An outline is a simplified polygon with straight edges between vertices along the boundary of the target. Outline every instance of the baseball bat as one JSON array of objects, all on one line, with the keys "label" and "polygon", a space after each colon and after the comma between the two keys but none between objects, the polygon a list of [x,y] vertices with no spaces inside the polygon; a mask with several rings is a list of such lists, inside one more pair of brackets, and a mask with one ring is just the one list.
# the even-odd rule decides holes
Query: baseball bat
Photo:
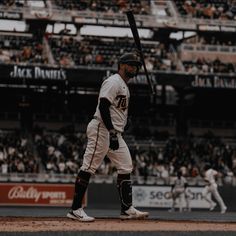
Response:
[{"label": "baseball bat", "polygon": [[144,57],[144,56],[140,39],[136,24],[136,22],[132,11],[130,10],[126,12],[126,13],[128,20],[132,33],[133,37],[136,47],[140,53],[141,62],[142,62],[144,69],[145,74],[148,84],[149,87],[152,94],[155,95],[155,90],[154,90],[152,82],[150,78],[149,77],[145,62]]}]

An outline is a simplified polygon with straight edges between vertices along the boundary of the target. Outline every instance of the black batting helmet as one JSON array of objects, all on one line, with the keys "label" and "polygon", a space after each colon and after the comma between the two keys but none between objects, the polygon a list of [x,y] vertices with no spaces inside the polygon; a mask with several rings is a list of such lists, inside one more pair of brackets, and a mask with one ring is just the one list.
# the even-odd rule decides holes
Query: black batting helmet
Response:
[{"label": "black batting helmet", "polygon": [[142,66],[142,63],[138,54],[136,53],[130,52],[128,53],[124,53],[119,59],[119,64],[123,64],[134,65],[140,67]]},{"label": "black batting helmet", "polygon": [[178,170],[177,175],[179,177],[183,176],[182,175],[182,171],[180,170]]},{"label": "black batting helmet", "polygon": [[204,170],[207,170],[211,168],[211,164],[207,162],[204,167]]}]

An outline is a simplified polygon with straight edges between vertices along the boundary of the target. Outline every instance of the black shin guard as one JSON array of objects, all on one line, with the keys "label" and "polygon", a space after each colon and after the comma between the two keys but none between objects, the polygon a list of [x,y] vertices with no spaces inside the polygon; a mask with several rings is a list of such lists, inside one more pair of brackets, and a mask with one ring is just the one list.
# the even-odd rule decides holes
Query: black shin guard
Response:
[{"label": "black shin guard", "polygon": [[121,205],[121,209],[122,211],[126,211],[132,204],[132,185],[130,177],[130,174],[118,174],[117,179],[117,187],[119,194]]},{"label": "black shin guard", "polygon": [[80,171],[76,179],[75,185],[74,196],[72,206],[72,210],[75,210],[82,207],[82,201],[88,186],[90,177],[92,175],[89,173],[84,171]]}]

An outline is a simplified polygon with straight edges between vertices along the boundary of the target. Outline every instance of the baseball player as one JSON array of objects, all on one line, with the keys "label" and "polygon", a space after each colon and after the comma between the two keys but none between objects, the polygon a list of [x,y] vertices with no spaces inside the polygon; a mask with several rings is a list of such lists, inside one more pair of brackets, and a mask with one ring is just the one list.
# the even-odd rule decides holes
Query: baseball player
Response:
[{"label": "baseball player", "polygon": [[120,218],[125,219],[146,218],[150,213],[140,211],[134,208],[132,204],[132,195],[131,174],[133,167],[130,152],[122,136],[127,121],[128,111],[128,107],[130,96],[129,89],[127,84],[130,79],[136,76],[142,64],[137,53],[125,53],[120,58],[118,64],[118,73],[110,76],[103,82],[100,89],[97,107],[93,118],[88,125],[86,134],[88,139],[86,150],[83,159],[83,163],[78,174],[75,184],[75,188],[74,197],[71,210],[67,215],[67,217],[84,222],[94,221],[94,217],[87,216],[82,207],[82,200],[87,189],[91,175],[94,175],[96,171],[102,162],[105,156],[109,158],[116,168],[118,173],[117,178],[117,187],[119,194],[121,206],[121,213]]},{"label": "baseball player", "polygon": [[189,211],[191,211],[189,204],[189,201],[190,197],[187,191],[187,186],[188,186],[186,178],[182,176],[182,172],[178,170],[177,177],[174,182],[171,189],[171,195],[173,200],[171,209],[168,211],[172,212],[175,210],[175,206],[176,206],[177,199],[179,199],[179,211],[181,212],[183,211],[184,201],[185,199],[186,205],[186,209]]},{"label": "baseball player", "polygon": [[207,163],[204,168],[205,172],[204,173],[204,179],[206,183],[206,185],[203,190],[202,195],[203,193],[203,197],[210,205],[209,209],[211,212],[215,208],[217,204],[212,200],[212,194],[216,200],[219,204],[221,209],[221,213],[223,214],[226,212],[227,208],[223,200],[218,191],[217,182],[216,184],[215,178],[218,174],[218,172],[216,170],[212,169],[210,164],[208,163]]}]

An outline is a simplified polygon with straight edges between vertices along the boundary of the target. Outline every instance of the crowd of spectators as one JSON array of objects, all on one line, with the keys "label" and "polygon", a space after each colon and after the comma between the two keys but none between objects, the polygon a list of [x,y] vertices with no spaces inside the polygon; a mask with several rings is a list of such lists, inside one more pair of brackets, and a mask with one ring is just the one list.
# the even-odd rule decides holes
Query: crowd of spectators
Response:
[{"label": "crowd of spectators", "polygon": [[[66,67],[70,67],[82,65],[87,66],[93,66],[116,67],[118,58],[125,51],[129,51],[134,50],[134,44],[127,38],[123,39],[121,38],[107,39],[99,37],[83,37],[78,40],[77,38],[65,36],[58,37],[47,37],[55,62],[60,66]],[[42,64],[48,64],[48,55],[46,52],[45,46],[41,40],[30,35],[26,36],[8,35],[0,35],[0,62],[4,63],[35,64],[35,63]],[[145,60],[148,70],[168,70],[173,67],[174,62],[172,59],[169,49],[163,44],[159,44],[155,42],[144,43],[144,52],[147,56]]]},{"label": "crowd of spectators", "polygon": [[[151,15],[152,9],[151,0],[86,0],[72,0],[68,1],[60,0],[50,0],[53,7],[59,8],[67,10],[89,11],[94,12],[109,13],[107,14],[121,13],[123,14],[128,9],[132,9],[135,14],[146,15]],[[201,0],[173,0],[172,2],[176,5],[176,9],[177,9],[180,16],[186,16],[194,18],[207,19],[230,20],[236,20],[236,6],[234,0],[222,0],[224,1],[214,0],[207,1]],[[13,7],[11,6],[21,7],[29,5],[27,0],[0,0],[0,5],[3,5],[7,7]],[[42,0],[46,8],[47,5],[47,1],[43,0]]]},{"label": "crowd of spectators", "polygon": [[[158,145],[149,140],[149,145],[143,146],[141,142],[137,143],[134,138],[132,142],[129,141],[130,150],[134,165],[133,175],[138,176],[143,176],[144,178],[153,177],[164,179],[175,175],[180,168],[186,177],[201,177],[203,168],[206,163],[211,163],[212,166],[219,171],[222,177],[226,176],[231,177],[236,176],[236,149],[225,143],[218,137],[214,136],[212,133],[208,133],[203,137],[198,137],[190,136],[185,139],[169,137],[165,141]],[[56,132],[51,132],[39,127],[34,129],[32,136],[32,141],[27,138],[16,133],[2,133],[0,141],[0,167],[1,173],[36,173],[61,174],[76,174],[82,163],[82,159],[86,144],[86,134],[77,132],[72,128],[63,130]],[[106,156],[97,172],[98,175],[113,175],[115,168]]]},{"label": "crowd of spectators", "polygon": [[188,39],[184,40],[182,45],[179,48],[180,54],[180,58],[183,64],[185,71],[189,73],[195,74],[200,72],[205,74],[210,73],[236,73],[235,65],[235,61],[231,55],[233,55],[236,49],[235,46],[235,39],[233,38],[229,39],[229,38],[218,35],[217,37],[213,34],[203,34],[201,35],[197,35]]},{"label": "crowd of spectators", "polygon": [[179,12],[181,16],[187,16],[195,18],[208,19],[230,20],[235,20],[236,18],[236,8],[235,1],[231,0],[226,0],[222,1],[214,0],[207,1],[201,0],[174,0],[175,3]]},{"label": "crowd of spectators", "polygon": [[41,160],[35,155],[34,150],[29,138],[25,135],[18,131],[10,132],[5,132],[1,130],[0,135],[0,173],[4,174],[11,173],[39,173],[39,169]]},{"label": "crowd of spectators", "polygon": [[[140,176],[146,176],[166,177],[174,175],[178,169],[182,169],[185,176],[194,177],[201,175],[202,168],[206,162],[211,163],[223,176],[232,175],[236,175],[236,151],[229,145],[211,133],[207,133],[203,138],[198,138],[191,136],[185,139],[179,139],[170,137],[166,139],[164,145],[158,145],[158,141],[149,140],[149,146],[143,146],[141,142],[137,143],[134,138],[129,144],[131,153],[134,163],[134,174]],[[33,135],[33,144],[37,154],[43,167],[43,172],[62,174],[76,174],[81,164],[82,158],[86,145],[86,136],[84,133],[76,132],[74,128],[66,129],[56,132],[49,132],[42,128],[35,128]],[[30,160],[35,163],[35,159],[27,147],[27,139],[20,136],[7,135],[2,139],[1,156],[1,168],[3,172],[4,163],[8,160],[8,172],[30,172],[38,171],[38,166],[32,169],[32,163],[26,162]],[[111,174],[115,168],[106,157],[98,171],[98,174]],[[21,169],[14,167],[13,163],[21,163],[26,163],[23,171]]]},{"label": "crowd of spectators", "polygon": [[[90,36],[86,36],[79,38],[80,39],[70,36],[49,37],[47,38],[50,49],[52,53],[53,59],[58,66],[67,67],[81,66],[100,67],[107,67],[116,69],[119,56],[125,51],[130,51],[135,49],[132,41],[127,38],[106,38]],[[232,62],[223,61],[220,57],[217,57],[217,51],[214,59],[202,56],[195,56],[188,59],[181,59],[181,55],[178,56],[173,50],[173,45],[167,45],[154,41],[145,41],[143,44],[146,66],[149,71],[157,70],[162,71],[184,71],[188,73],[235,73],[235,64]],[[45,48],[43,41],[30,36],[2,35],[0,37],[0,63],[38,64],[49,65],[48,53]],[[189,47],[195,43],[201,45],[207,44],[212,45],[216,44],[222,46],[226,44],[225,40],[219,41],[213,36],[211,37],[198,37],[187,40],[184,41],[184,45],[189,45]],[[176,48],[176,51],[180,50],[185,56],[188,51]],[[227,41],[229,46],[235,43]],[[199,50],[203,50],[203,48],[199,46]],[[192,51],[188,52],[192,55]],[[222,51],[218,52],[222,55]]]},{"label": "crowd of spectators", "polygon": [[31,64],[35,63],[42,64],[47,64],[48,62],[47,57],[43,52],[43,45],[42,41],[38,38],[31,35],[26,36],[8,35],[0,35],[0,62],[5,63],[20,63]]},{"label": "crowd of spectators", "polygon": [[150,149],[142,152],[138,151],[139,149],[132,150],[135,157],[137,175],[150,176],[157,176],[163,178],[175,175],[178,170],[181,169],[185,177],[200,177],[205,163],[211,163],[212,166],[220,172],[221,176],[235,176],[236,172],[236,154],[235,149],[224,143],[218,138],[208,134],[202,138],[196,138],[190,137],[186,139],[178,139],[172,138],[168,139],[164,147],[158,149],[150,147]]},{"label": "crowd of spectators", "polygon": [[44,170],[48,173],[69,174],[73,174],[77,173],[78,169],[81,164],[82,158],[86,143],[86,139],[85,134],[80,133],[64,131],[55,133],[45,132],[45,130],[38,127],[35,131],[33,137],[35,146],[39,156],[41,157],[41,161],[44,167]]},{"label": "crowd of spectators", "polygon": [[[152,11],[152,7],[151,0],[86,0],[72,0],[68,1],[60,0],[50,0],[53,7],[59,8],[67,10],[89,11],[94,12],[98,12],[111,14],[118,13],[124,13],[128,9],[132,9],[135,14],[146,15],[150,15]],[[232,20],[236,20],[236,6],[234,0],[222,0],[224,1],[214,0],[207,1],[201,0],[173,0],[172,2],[176,5],[176,9],[177,9],[180,16],[186,16],[194,18],[205,19]],[[0,0],[0,5],[3,5],[7,7],[13,7],[11,6],[21,7],[29,5],[27,0]],[[47,1],[42,0],[45,6],[47,6]]]},{"label": "crowd of spectators", "polygon": [[[112,39],[107,39],[96,37],[85,37],[78,41],[78,40],[72,37],[63,36],[59,41],[58,38],[49,38],[49,42],[55,59],[60,66],[76,66],[80,65],[97,66],[112,67],[116,68],[117,62],[117,58],[125,51],[129,51],[134,49],[133,43],[128,39],[122,39],[118,38]],[[147,55],[145,59],[147,68],[150,71],[154,70],[167,71],[181,71],[182,69],[178,62],[181,61],[181,58],[176,58],[171,51],[171,45],[167,46],[162,43],[157,43],[153,41],[152,43],[147,43],[143,42],[143,47],[145,55]],[[198,58],[192,58],[188,61],[183,60],[182,62],[185,72],[190,73],[202,72],[205,73],[235,73],[235,64],[231,62],[224,62],[219,58],[211,59],[198,56]],[[211,41],[213,43],[219,43],[213,37]]]},{"label": "crowd of spectators", "polygon": [[[85,36],[80,39],[66,36],[63,36],[59,38],[53,37],[49,37],[49,44],[56,62],[61,66],[86,65],[92,66],[117,67],[117,60],[124,51],[130,51],[135,49],[133,42],[127,38],[110,38],[110,39],[99,37]],[[175,62],[171,55],[170,48],[161,43],[160,44],[154,41],[152,42],[143,42],[143,47],[145,55],[147,55],[146,59],[147,69],[152,70],[168,70],[173,69]]]},{"label": "crowd of spectators", "polygon": [[116,13],[123,13],[129,9],[133,9],[134,13],[137,14],[149,14],[150,12],[150,0],[133,0],[129,1],[125,0],[98,0],[100,1],[94,0],[72,0],[68,1],[60,0],[54,0],[55,5],[56,5],[63,8],[63,9],[72,10],[88,10],[97,12]]},{"label": "crowd of spectators", "polygon": [[[17,63],[30,64],[35,63],[51,65],[55,65],[54,61],[58,66],[67,67],[81,66],[112,67],[116,68],[117,62],[117,58],[125,51],[129,51],[135,48],[133,41],[127,38],[121,38],[85,36],[73,36],[63,35],[57,36],[48,34],[45,38],[50,47],[45,46],[43,39],[32,35],[0,35],[0,62],[7,63]],[[153,40],[147,41],[144,40],[143,47],[146,64],[148,71],[156,70],[163,71],[178,71],[190,73],[235,73],[235,62],[230,59],[232,61],[225,61],[225,58],[216,57],[218,52],[214,52],[216,56],[214,59],[209,59],[208,57],[196,55],[186,60],[177,54],[178,50],[182,50],[181,45],[174,45]],[[150,6],[150,1],[143,1],[139,0],[131,1],[108,1],[104,0],[98,1],[90,1],[86,0],[76,1],[64,1],[56,0],[52,3],[66,9],[71,9],[82,8],[79,10],[91,9],[89,10],[104,11],[113,10],[120,7],[134,4],[142,6],[145,5]],[[218,11],[220,8],[222,12],[233,11],[234,7],[232,1],[217,1],[211,0],[208,4],[203,1],[193,1],[176,0],[175,3],[178,7],[179,11],[183,13],[183,9],[190,5],[196,12],[204,10],[210,6]],[[210,36],[202,34],[191,39],[183,40],[183,44],[207,45],[226,46],[230,47],[235,45],[235,38]],[[23,1],[9,1],[1,0],[0,4],[7,5],[12,5],[23,4]],[[213,49],[203,49],[207,52]],[[140,8],[137,13],[142,14]],[[219,51],[223,56],[224,51]],[[24,0],[24,5],[28,2]]]},{"label": "crowd of spectators", "polygon": [[208,74],[209,73],[234,73],[236,72],[235,67],[235,65],[231,63],[226,63],[218,59],[218,58],[214,60],[210,60],[203,57],[199,58],[195,59],[197,60],[185,61],[183,61],[183,64],[186,72],[191,74],[202,73]]}]

